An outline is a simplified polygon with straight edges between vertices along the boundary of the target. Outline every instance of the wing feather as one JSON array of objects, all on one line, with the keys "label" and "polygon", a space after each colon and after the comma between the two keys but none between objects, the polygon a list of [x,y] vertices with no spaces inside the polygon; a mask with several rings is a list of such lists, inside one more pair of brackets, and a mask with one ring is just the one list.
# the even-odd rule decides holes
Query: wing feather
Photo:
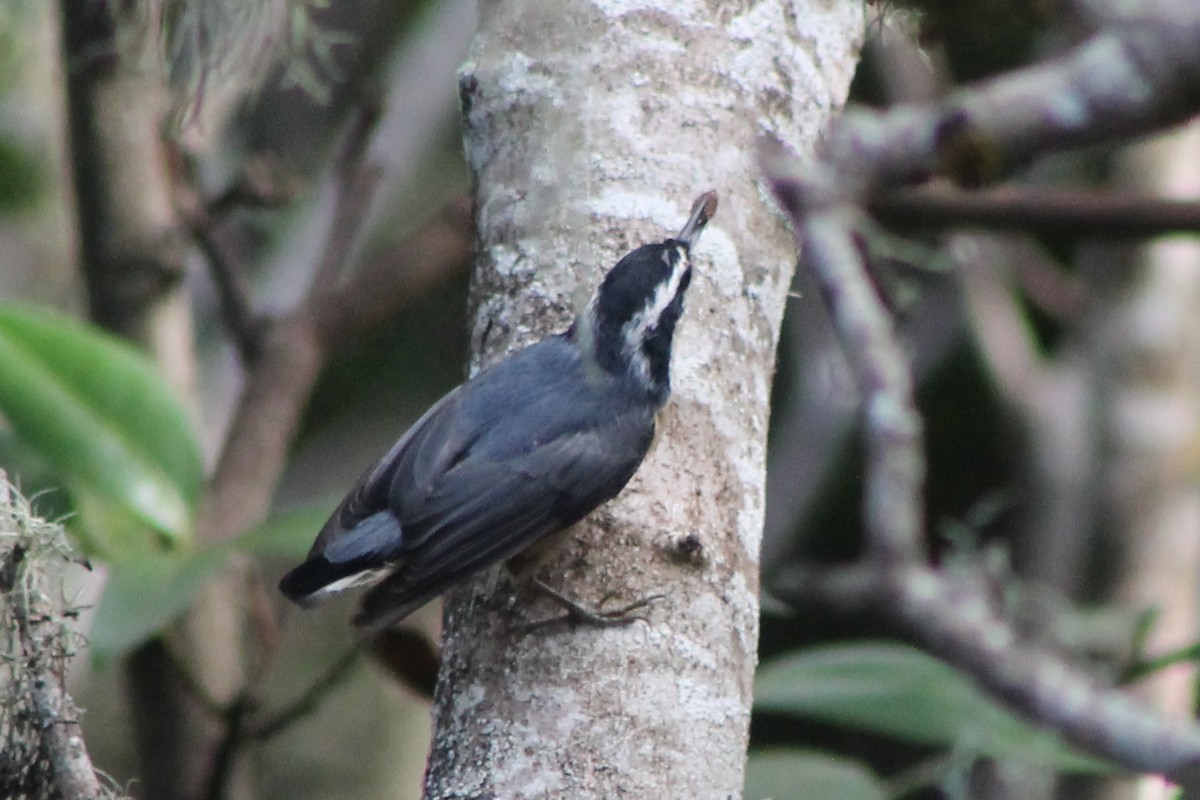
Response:
[{"label": "wing feather", "polygon": [[297,602],[313,602],[333,589],[386,577],[366,596],[360,622],[375,627],[390,624],[465,577],[507,558],[576,522],[602,502],[617,494],[636,470],[651,442],[654,425],[652,411],[640,404],[622,405],[621,395],[610,385],[591,382],[572,343],[554,336],[515,355],[448,394],[421,417],[356,484],[320,531],[306,562],[286,576],[280,587]]},{"label": "wing feather", "polygon": [[562,436],[543,444],[521,459],[503,463],[474,463],[467,459],[449,472],[416,518],[403,518],[402,525],[420,530],[421,545],[409,551],[396,572],[367,594],[355,623],[374,629],[385,627],[461,580],[492,565],[511,558],[529,546],[573,524],[604,501],[616,495],[638,467],[652,436],[652,419],[647,430],[623,443],[594,430]]}]

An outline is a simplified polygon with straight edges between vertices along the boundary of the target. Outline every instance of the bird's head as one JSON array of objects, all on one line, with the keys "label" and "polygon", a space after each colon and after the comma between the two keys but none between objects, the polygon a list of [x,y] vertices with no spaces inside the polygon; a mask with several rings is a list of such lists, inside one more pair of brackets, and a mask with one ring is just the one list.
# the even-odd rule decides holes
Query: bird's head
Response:
[{"label": "bird's head", "polygon": [[659,243],[642,246],[622,258],[606,276],[582,319],[583,331],[578,331],[580,344],[589,360],[605,371],[631,381],[658,403],[665,402],[670,389],[669,368],[674,330],[683,309],[683,299],[691,278],[690,249],[717,208],[717,194],[711,191],[697,198],[688,221],[677,236]]}]

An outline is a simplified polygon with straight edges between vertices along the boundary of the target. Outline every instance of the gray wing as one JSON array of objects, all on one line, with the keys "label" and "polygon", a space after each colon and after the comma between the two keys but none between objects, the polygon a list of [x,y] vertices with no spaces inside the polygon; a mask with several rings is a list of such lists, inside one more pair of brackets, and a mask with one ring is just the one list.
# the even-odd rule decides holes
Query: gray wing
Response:
[{"label": "gray wing", "polygon": [[451,464],[465,453],[472,442],[470,436],[456,435],[461,390],[461,386],[448,394],[426,412],[377,463],[362,476],[329,518],[316,538],[304,562],[284,576],[279,585],[285,595],[302,606],[311,606],[346,588],[375,581],[418,542],[403,527],[389,500],[390,488],[398,482],[408,482],[413,496],[418,498],[421,491],[430,492]]},{"label": "gray wing", "polygon": [[392,574],[366,595],[355,623],[376,630],[392,624],[463,579],[515,554],[574,523],[622,489],[641,463],[653,435],[653,418],[631,418],[601,429],[570,432],[539,445],[521,457],[500,462],[467,457],[450,468],[433,491],[401,512],[401,527],[419,543],[407,552]]}]

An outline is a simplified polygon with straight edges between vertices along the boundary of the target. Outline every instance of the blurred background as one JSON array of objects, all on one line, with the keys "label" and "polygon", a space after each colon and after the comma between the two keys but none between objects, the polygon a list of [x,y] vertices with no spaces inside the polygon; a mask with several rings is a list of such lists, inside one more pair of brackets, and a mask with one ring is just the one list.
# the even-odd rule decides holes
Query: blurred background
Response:
[{"label": "blurred background", "polygon": [[[935,222],[899,224],[885,213],[869,240],[878,285],[895,314],[915,366],[929,458],[927,501],[930,544],[942,569],[987,582],[1025,633],[1078,660],[1104,682],[1126,682],[1172,714],[1193,716],[1200,528],[1200,252],[1191,236],[1138,239],[1116,230],[1032,224],[1002,233]],[[475,26],[475,4],[450,0],[281,0],[177,2],[117,12],[108,41],[146,85],[133,109],[91,101],[117,115],[151,108],[163,132],[164,210],[186,234],[178,256],[190,365],[172,383],[193,423],[202,464],[214,469],[241,386],[243,356],[230,332],[211,248],[239,266],[254,308],[262,314],[292,309],[318,270],[338,207],[347,140],[368,115],[371,191],[347,246],[349,264],[403,262],[393,249],[469,196],[469,177],[461,155],[456,77]],[[1159,789],[1118,775],[1006,715],[955,672],[902,646],[876,621],[825,612],[776,614],[767,602],[761,644],[763,706],[754,718],[748,797],[1127,797]],[[83,265],[89,245],[86,179],[71,164],[105,155],[82,153],[71,123],[71,97],[100,65],[79,34],[90,21],[65,6],[107,15],[103,2],[7,0],[0,7],[0,305],[29,304],[127,333],[101,317]],[[267,588],[308,545],[324,516],[368,464],[465,372],[467,260],[447,258],[406,309],[330,357],[312,391],[264,526],[233,556]],[[785,317],[773,403],[764,562],[852,560],[861,542],[857,395],[813,282],[801,272]],[[428,700],[412,684],[413,669],[378,655],[351,663],[305,713],[262,740],[243,743],[232,795],[304,798],[417,798],[429,735]],[[877,106],[923,101],[1061,51],[1089,32],[1078,5],[1054,0],[924,1],[863,9],[876,16],[854,86],[854,102]],[[1151,140],[1054,156],[1025,169],[1009,187],[1018,192],[1053,192],[1084,205],[1092,194],[1195,198],[1200,190],[1200,131],[1190,126]],[[93,758],[127,792],[144,795],[127,659],[162,620],[132,621],[117,614],[102,663],[79,658],[72,679]],[[78,579],[79,603],[96,607],[124,551],[98,546],[85,529],[102,518],[80,488],[0,415],[0,462],[45,516],[70,517],[97,567]],[[346,602],[303,620],[271,598],[280,617],[255,702],[281,709],[316,683],[351,645]],[[424,641],[436,641],[440,609],[430,606],[412,620]],[[252,201],[218,204],[246,180],[259,180]],[[182,586],[179,571],[154,573],[169,585]],[[459,212],[459,236],[469,242],[469,217]]]}]

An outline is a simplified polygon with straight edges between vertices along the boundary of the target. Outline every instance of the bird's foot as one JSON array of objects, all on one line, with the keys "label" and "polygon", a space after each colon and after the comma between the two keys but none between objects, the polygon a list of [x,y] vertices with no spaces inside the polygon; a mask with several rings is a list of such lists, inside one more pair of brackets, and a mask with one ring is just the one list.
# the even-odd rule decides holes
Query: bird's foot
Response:
[{"label": "bird's foot", "polygon": [[619,608],[605,611],[589,608],[551,587],[540,579],[534,578],[530,583],[531,588],[552,600],[566,610],[564,615],[530,623],[529,628],[534,629],[543,628],[562,623],[566,623],[573,626],[588,625],[599,627],[615,627],[627,625],[637,621],[647,622],[645,617],[634,612],[644,608],[657,600],[664,599],[666,595],[656,594],[643,598]]}]

